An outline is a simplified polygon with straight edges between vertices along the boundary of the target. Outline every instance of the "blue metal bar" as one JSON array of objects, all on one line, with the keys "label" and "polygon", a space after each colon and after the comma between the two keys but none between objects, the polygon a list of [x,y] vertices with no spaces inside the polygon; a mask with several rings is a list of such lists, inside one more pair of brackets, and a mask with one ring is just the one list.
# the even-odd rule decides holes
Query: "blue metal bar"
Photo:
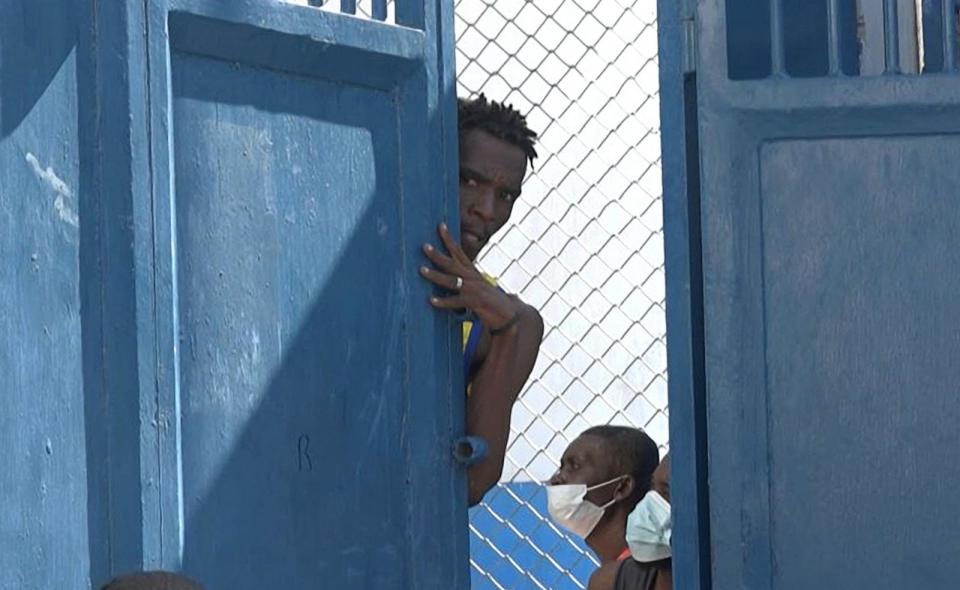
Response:
[{"label": "blue metal bar", "polygon": [[827,14],[828,22],[828,56],[829,74],[835,76],[840,73],[840,38],[841,34],[840,27],[839,0],[828,0]]},{"label": "blue metal bar", "polygon": [[885,56],[885,73],[890,74],[897,74],[901,72],[900,63],[899,30],[897,0],[884,0],[884,34]]},{"label": "blue metal bar", "polygon": [[340,9],[341,13],[355,15],[357,6],[356,0],[340,0]]},{"label": "blue metal bar", "polygon": [[394,8],[396,24],[411,28],[423,30],[426,23],[426,8],[427,4],[421,0],[395,0]]},{"label": "blue metal bar", "polygon": [[941,72],[943,68],[942,62],[944,47],[942,28],[942,6],[943,0],[922,0],[922,10],[923,64],[922,69],[923,73]]},{"label": "blue metal bar", "polygon": [[785,75],[785,52],[783,30],[783,17],[782,0],[771,0],[770,20],[771,32],[771,74],[775,77],[780,77]]},{"label": "blue metal bar", "polygon": [[372,0],[372,18],[379,21],[385,21],[387,17],[387,0]]},{"label": "blue metal bar", "polygon": [[943,12],[942,16],[943,24],[942,28],[943,34],[943,72],[952,72],[956,70],[957,21],[956,6],[955,0],[942,0],[942,6]]}]

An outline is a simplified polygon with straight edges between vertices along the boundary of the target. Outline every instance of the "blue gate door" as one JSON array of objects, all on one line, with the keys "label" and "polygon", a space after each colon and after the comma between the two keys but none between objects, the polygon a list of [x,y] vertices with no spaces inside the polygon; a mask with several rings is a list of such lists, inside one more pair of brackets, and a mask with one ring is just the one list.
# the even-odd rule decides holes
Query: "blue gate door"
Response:
[{"label": "blue gate door", "polygon": [[[453,140],[450,6],[418,0],[396,2],[397,25],[283,3],[246,0],[154,0],[148,3],[146,30],[157,352],[158,412],[155,521],[160,563],[178,564],[213,588],[457,588],[466,583],[465,500],[451,451],[462,402],[453,383],[456,348],[448,320],[436,316],[426,303],[429,292],[417,275],[421,245],[434,236],[436,223],[456,210]],[[377,16],[383,19],[385,2],[374,2]]]},{"label": "blue gate door", "polygon": [[[960,379],[960,220],[956,200],[960,177],[960,80],[955,73],[955,15],[949,2],[942,72],[903,76],[898,45],[897,14],[898,1],[884,1],[885,74],[863,78],[844,66],[842,1],[819,1],[828,16],[821,62],[804,68],[801,80],[788,59],[794,21],[785,18],[782,1],[698,0],[684,23],[678,8],[668,26],[678,49],[685,25],[690,60],[671,57],[673,101],[686,96],[690,109],[664,108],[687,127],[687,161],[667,184],[667,213],[668,246],[672,244],[674,324],[690,331],[672,333],[679,388],[671,391],[672,443],[682,447],[673,472],[686,495],[676,509],[684,525],[676,532],[680,588],[703,587],[704,575],[695,580],[684,567],[707,554],[713,589],[777,590],[816,588],[952,588],[960,578],[960,508],[955,491],[960,483],[960,399],[956,396]],[[763,30],[770,52],[738,54],[737,37]],[[747,20],[729,19],[731,5],[765,5]],[[683,163],[683,149],[675,138],[665,139],[665,156]],[[706,434],[706,463],[697,462],[696,435]],[[706,495],[696,504],[697,477],[707,469],[708,478],[697,488]],[[696,358],[697,337],[702,337],[702,369]],[[703,534],[704,553],[688,542]],[[699,509],[705,517],[700,523],[688,517]]]},{"label": "blue gate door", "polygon": [[[0,588],[34,589],[99,587],[110,576],[141,568],[183,569],[210,588],[464,588],[468,583],[465,481],[451,454],[454,439],[464,430],[458,334],[451,320],[428,306],[429,289],[418,276],[421,243],[434,239],[436,224],[457,214],[456,137],[451,2],[396,0],[388,23],[386,1],[372,2],[373,19],[276,0],[144,0],[140,2],[5,0],[0,3],[0,444]],[[343,1],[342,12],[356,12],[355,3]]]}]

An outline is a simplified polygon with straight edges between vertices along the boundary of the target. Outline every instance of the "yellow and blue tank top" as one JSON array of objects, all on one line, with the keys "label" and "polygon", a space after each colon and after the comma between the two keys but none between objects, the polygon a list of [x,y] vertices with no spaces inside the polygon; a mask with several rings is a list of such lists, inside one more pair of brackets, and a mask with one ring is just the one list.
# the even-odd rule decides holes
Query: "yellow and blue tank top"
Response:
[{"label": "yellow and blue tank top", "polygon": [[479,319],[470,320],[464,321],[462,325],[463,333],[463,364],[464,377],[468,382],[471,376],[470,373],[480,340],[482,335],[483,325]]},{"label": "yellow and blue tank top", "polygon": [[[483,332],[484,327],[479,318],[474,317],[474,319],[464,321],[462,325],[463,369],[464,378],[469,383],[471,376],[471,370]],[[497,285],[496,280],[488,275],[484,274],[484,279],[493,286]],[[469,384],[467,391],[469,395]]]}]

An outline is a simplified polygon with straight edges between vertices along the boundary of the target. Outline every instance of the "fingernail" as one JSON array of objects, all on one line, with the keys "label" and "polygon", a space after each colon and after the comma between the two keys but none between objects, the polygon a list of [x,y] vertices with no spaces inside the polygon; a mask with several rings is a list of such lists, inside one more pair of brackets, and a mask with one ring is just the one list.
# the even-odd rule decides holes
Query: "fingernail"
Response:
[{"label": "fingernail", "polygon": [[447,231],[447,226],[445,223],[441,223],[440,225],[440,229],[444,231]]},{"label": "fingernail", "polygon": [[431,303],[435,304],[439,302],[439,299],[436,297],[431,297],[430,300]]},{"label": "fingernail", "polygon": [[425,244],[424,246],[424,250],[428,252],[429,252],[433,251],[433,247],[429,244]]},{"label": "fingernail", "polygon": [[425,275],[429,273],[429,269],[427,267],[423,266],[420,267],[420,272]]}]

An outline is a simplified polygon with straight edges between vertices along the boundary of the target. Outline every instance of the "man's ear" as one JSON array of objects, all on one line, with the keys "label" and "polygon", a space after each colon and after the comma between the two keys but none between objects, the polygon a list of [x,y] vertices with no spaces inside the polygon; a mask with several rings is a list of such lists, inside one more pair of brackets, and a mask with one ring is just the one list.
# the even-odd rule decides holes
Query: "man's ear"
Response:
[{"label": "man's ear", "polygon": [[636,487],[636,481],[632,475],[627,475],[621,480],[616,489],[614,497],[617,501],[621,501],[632,496]]}]

